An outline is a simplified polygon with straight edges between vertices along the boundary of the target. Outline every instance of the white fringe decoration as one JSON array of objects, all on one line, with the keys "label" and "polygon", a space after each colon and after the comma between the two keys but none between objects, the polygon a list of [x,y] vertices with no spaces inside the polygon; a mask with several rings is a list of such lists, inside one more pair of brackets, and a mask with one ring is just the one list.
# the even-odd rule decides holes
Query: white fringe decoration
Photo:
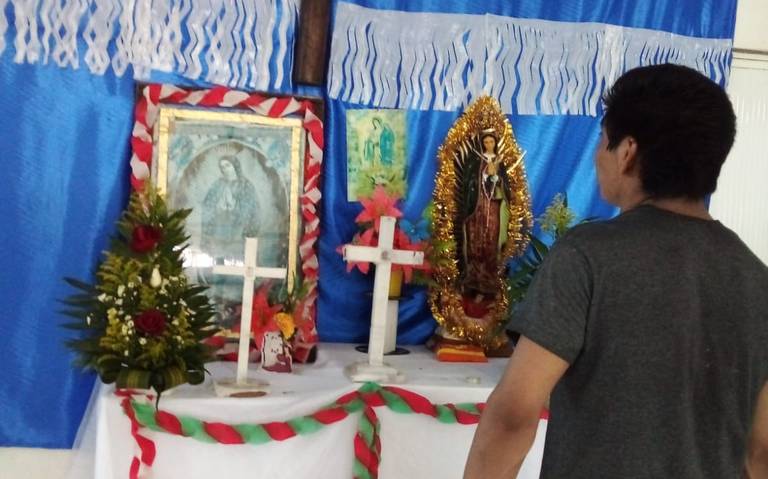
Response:
[{"label": "white fringe decoration", "polygon": [[5,33],[7,29],[8,25],[5,15],[2,14],[5,10],[8,0],[0,0],[0,52],[4,51],[5,45]]},{"label": "white fringe decoration", "polygon": [[[51,61],[62,67],[79,68],[81,57],[92,74],[104,74],[110,65],[117,75],[123,75],[131,65],[137,78],[146,78],[152,70],[176,73],[186,77],[235,87],[265,90],[271,87],[280,88],[289,74],[294,36],[290,32],[297,22],[300,0],[10,0],[12,6],[9,18],[13,18],[15,57],[17,63],[47,63]],[[0,0],[0,54],[6,48],[4,35],[8,27],[5,11],[8,0]]]},{"label": "white fringe decoration", "polygon": [[683,36],[665,32],[595,23],[576,23],[521,19],[497,16],[429,13],[413,13],[372,9],[341,2],[337,6],[329,69],[328,93],[330,97],[349,102],[377,107],[451,111],[461,109],[481,94],[489,94],[498,99],[506,113],[554,115],[558,114],[597,115],[603,90],[624,72],[637,66],[670,62],[695,68],[721,84],[727,81],[732,44],[731,39],[708,39]]}]

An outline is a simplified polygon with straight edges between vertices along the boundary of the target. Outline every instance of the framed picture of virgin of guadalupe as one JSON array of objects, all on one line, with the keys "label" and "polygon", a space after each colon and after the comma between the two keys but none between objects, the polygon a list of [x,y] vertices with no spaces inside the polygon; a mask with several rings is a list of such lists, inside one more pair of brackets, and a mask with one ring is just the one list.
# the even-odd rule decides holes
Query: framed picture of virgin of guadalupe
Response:
[{"label": "framed picture of virgin of guadalupe", "polygon": [[295,276],[298,261],[299,211],[299,188],[302,183],[301,158],[304,133],[300,119],[292,118],[271,118],[249,113],[160,105],[156,134],[157,154],[152,176],[160,193],[165,194],[170,208],[192,208],[185,225],[190,240],[184,256],[186,273],[198,283],[208,286],[209,296],[220,308],[221,327],[228,328],[233,325],[242,291],[242,281],[237,278],[211,274],[213,265],[242,263],[245,237],[257,237],[259,242],[257,262],[260,266],[287,268],[289,285]]},{"label": "framed picture of virgin of guadalupe", "polygon": [[[258,238],[257,265],[286,268],[287,276],[282,281],[289,293],[299,283],[304,296],[298,302],[294,296],[290,304],[299,324],[305,326],[304,336],[314,336],[314,302],[317,273],[315,248],[317,222],[311,222],[319,196],[318,184],[322,151],[315,142],[322,137],[322,124],[312,111],[311,103],[291,98],[278,99],[221,88],[190,91],[167,85],[147,85],[137,108],[133,140],[132,181],[136,187],[148,179],[166,199],[171,209],[192,209],[186,221],[188,245],[183,254],[185,272],[191,281],[208,287],[207,294],[215,305],[219,324],[226,332],[239,323],[242,298],[242,278],[212,274],[214,265],[243,265],[245,237]],[[315,338],[304,337],[309,343]]]}]

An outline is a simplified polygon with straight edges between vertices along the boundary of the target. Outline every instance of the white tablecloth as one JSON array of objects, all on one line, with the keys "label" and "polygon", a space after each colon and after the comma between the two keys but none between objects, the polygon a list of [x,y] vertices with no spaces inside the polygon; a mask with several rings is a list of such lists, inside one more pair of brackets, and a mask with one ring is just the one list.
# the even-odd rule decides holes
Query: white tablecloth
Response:
[{"label": "white tablecloth", "polygon": [[[211,444],[142,428],[142,433],[154,441],[157,447],[157,457],[148,477],[167,479],[256,478],[352,478],[354,456],[353,443],[358,417],[352,414],[346,420],[324,427],[314,434],[258,445],[231,445]],[[355,351],[353,345],[321,344],[317,362],[312,365],[298,365],[292,375],[253,370],[250,375],[270,382],[270,394],[260,398],[219,398],[215,396],[210,376],[201,386],[183,386],[162,398],[160,408],[174,414],[190,416],[211,422],[239,424],[281,421],[312,413],[346,393],[358,389],[360,385],[349,381],[343,374],[343,368],[349,363],[366,359],[364,355]],[[399,414],[379,406],[376,411],[381,423],[382,458],[379,473],[381,478],[460,478],[476,426],[440,423],[431,417],[413,414]],[[422,395],[434,403],[484,402],[499,379],[507,359],[494,359],[486,364],[454,364],[437,362],[432,353],[421,347],[408,347],[412,354],[386,357],[386,362],[406,372],[406,382],[398,386]],[[126,478],[137,447],[130,433],[130,422],[120,408],[120,399],[114,395],[112,387],[100,386],[90,412],[91,438],[85,437],[83,443],[92,445],[94,477],[98,479]],[[547,422],[542,421],[533,447],[518,478],[533,479],[538,477]],[[213,378],[234,377],[235,363],[213,363],[208,366]]]}]

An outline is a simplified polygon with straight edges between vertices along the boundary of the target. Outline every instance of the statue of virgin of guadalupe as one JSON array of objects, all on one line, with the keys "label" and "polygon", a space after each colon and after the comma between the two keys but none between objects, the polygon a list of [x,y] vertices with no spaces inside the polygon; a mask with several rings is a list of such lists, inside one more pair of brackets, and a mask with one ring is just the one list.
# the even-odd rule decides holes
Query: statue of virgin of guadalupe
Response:
[{"label": "statue of virgin of guadalupe", "polygon": [[482,132],[480,138],[480,150],[472,147],[462,179],[462,212],[459,222],[462,226],[461,236],[463,273],[462,283],[465,294],[492,297],[498,292],[499,270],[499,255],[508,237],[507,229],[509,186],[504,175],[499,173],[503,166],[497,150],[498,140],[493,129],[487,129]]},{"label": "statue of virgin of guadalupe", "polygon": [[429,293],[432,312],[440,326],[436,349],[440,360],[440,344],[448,344],[447,349],[456,352],[458,347],[464,348],[454,360],[474,360],[479,356],[504,349],[507,339],[503,328],[509,314],[505,278],[509,260],[525,251],[532,222],[527,182],[522,161],[523,154],[514,137],[510,123],[494,98],[480,97],[466,110],[449,131],[438,155],[438,171],[433,198],[433,245],[438,245],[432,258],[434,283]]}]

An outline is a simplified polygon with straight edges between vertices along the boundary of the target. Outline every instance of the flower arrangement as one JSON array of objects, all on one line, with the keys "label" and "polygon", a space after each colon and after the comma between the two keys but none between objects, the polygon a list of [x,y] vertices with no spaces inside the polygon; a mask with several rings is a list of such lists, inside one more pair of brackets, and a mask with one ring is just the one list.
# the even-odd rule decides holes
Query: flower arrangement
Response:
[{"label": "flower arrangement", "polygon": [[104,383],[116,383],[119,388],[152,388],[159,393],[183,383],[199,384],[204,380],[204,363],[213,358],[211,349],[202,342],[217,331],[212,321],[213,309],[204,293],[206,287],[190,285],[183,272],[182,259],[186,239],[184,223],[191,210],[168,211],[165,201],[154,189],[147,188],[133,193],[126,210],[117,224],[118,232],[96,273],[96,284],[92,285],[67,277],[67,282],[79,290],[79,294],[72,295],[63,302],[71,308],[63,312],[77,320],[65,326],[82,331],[82,338],[68,341],[67,345],[79,354],[78,366],[95,369]]},{"label": "flower arrangement", "polygon": [[[278,333],[292,353],[296,353],[295,343],[301,341],[299,337],[312,337],[314,325],[311,320],[304,319],[302,312],[309,288],[306,283],[297,278],[290,293],[284,283],[275,283],[271,281],[265,281],[255,289],[252,307],[251,334],[253,341],[249,348],[251,352],[261,350],[265,335],[269,333]],[[228,361],[237,361],[237,352],[220,352],[226,349],[226,338],[222,336],[216,336],[207,340],[207,344],[220,351],[217,359]],[[300,351],[299,357],[294,357],[294,361],[301,362],[314,362],[314,345],[307,351]],[[233,327],[234,332],[240,333],[240,322]],[[309,346],[304,343],[303,348]]]},{"label": "flower arrangement", "polygon": [[299,331],[312,327],[309,321],[303,320],[299,312],[301,303],[306,297],[306,285],[298,279],[290,293],[284,285],[277,287],[270,281],[265,282],[255,291],[252,312],[252,333],[256,344],[259,348],[266,332],[279,332],[285,342],[290,342]]},{"label": "flower arrangement", "polygon": [[[430,248],[429,237],[429,219],[425,217],[418,221],[414,222],[404,219],[402,211],[397,208],[398,198],[389,194],[383,186],[377,185],[370,196],[360,198],[363,209],[355,219],[360,230],[352,237],[351,244],[366,246],[377,246],[381,216],[390,216],[398,219],[394,233],[393,248],[402,250],[421,251],[426,252],[424,263],[420,265],[408,265],[392,264],[393,274],[402,274],[403,278],[406,283],[428,275],[430,270],[429,253]],[[362,273],[368,274],[371,263],[350,261],[346,264],[348,273],[357,267]],[[341,254],[343,245],[337,249]]]}]

